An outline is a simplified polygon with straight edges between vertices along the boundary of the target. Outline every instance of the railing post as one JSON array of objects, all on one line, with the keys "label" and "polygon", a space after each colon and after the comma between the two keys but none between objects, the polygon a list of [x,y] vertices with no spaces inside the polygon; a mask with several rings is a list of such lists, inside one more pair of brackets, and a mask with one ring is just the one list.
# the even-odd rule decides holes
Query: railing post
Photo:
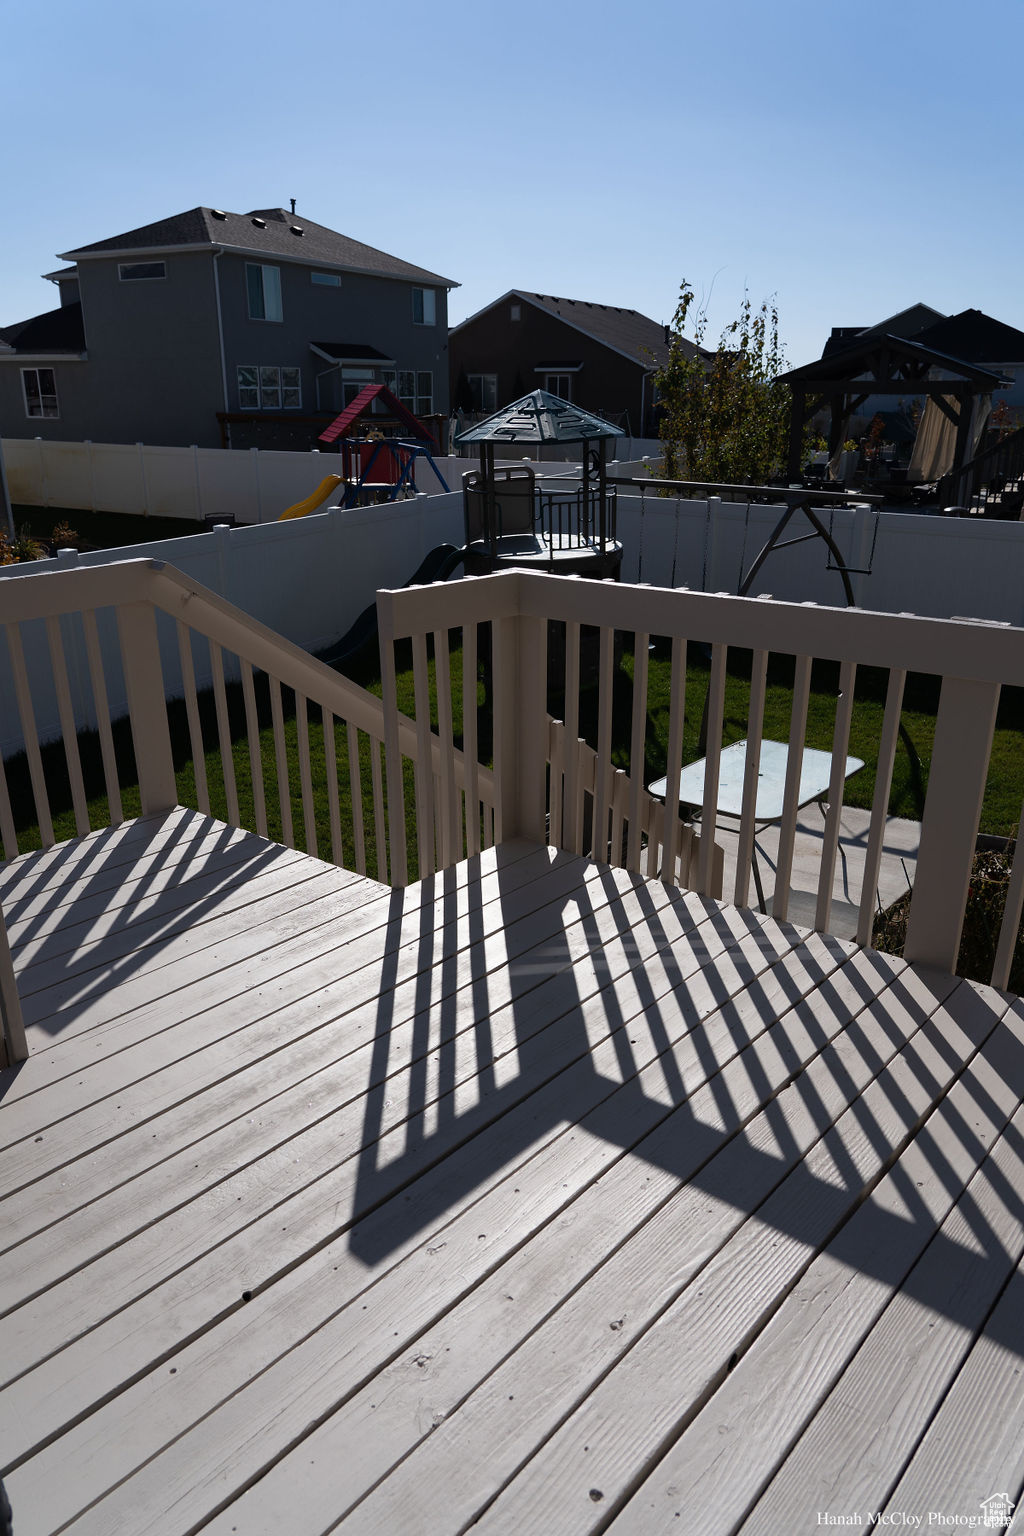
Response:
[{"label": "railing post", "polygon": [[907,961],[955,972],[1000,692],[999,684],[948,677],[943,680],[937,716],[919,848],[904,951]]},{"label": "railing post", "polygon": [[0,1068],[28,1058],[28,1050],[14,971],[3,915],[0,910]]},{"label": "railing post", "polygon": [[138,775],[142,814],[168,810],[178,803],[155,612],[151,603],[140,601],[117,606],[117,616],[121,651]]},{"label": "railing post", "polygon": [[492,658],[494,711],[494,756],[496,799],[495,842],[518,837],[541,843],[546,842],[546,774],[548,729],[546,707],[546,620],[522,615],[493,620]]}]

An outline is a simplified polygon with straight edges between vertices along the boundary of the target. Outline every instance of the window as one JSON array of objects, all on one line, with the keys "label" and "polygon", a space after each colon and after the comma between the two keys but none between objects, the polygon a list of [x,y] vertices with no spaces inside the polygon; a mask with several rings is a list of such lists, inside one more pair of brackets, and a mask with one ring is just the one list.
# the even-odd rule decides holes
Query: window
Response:
[{"label": "window", "polygon": [[415,391],[416,373],[411,370],[399,370],[397,376],[397,394],[401,402],[410,412],[415,413],[416,404]]},{"label": "window", "polygon": [[546,373],[545,378],[544,389],[559,398],[571,402],[571,375],[566,373]]},{"label": "window", "polygon": [[31,418],[59,418],[59,412],[54,369],[42,367],[40,368],[25,368],[21,370],[22,382],[26,411],[26,415]]},{"label": "window", "polygon": [[436,322],[435,290],[415,288],[412,290],[413,308],[413,322],[419,325],[434,326]]},{"label": "window", "polygon": [[341,287],[341,275],[336,273],[313,270],[310,275],[312,284],[333,287]]},{"label": "window", "polygon": [[433,410],[432,371],[418,371],[416,377],[416,401],[415,414],[422,417],[431,414]]},{"label": "window", "polygon": [[237,379],[240,410],[260,410],[301,409],[301,370],[297,367],[283,367],[259,365],[240,365],[237,369]]},{"label": "window", "polygon": [[521,305],[518,303],[514,303],[510,305],[510,321],[517,322],[521,320]]},{"label": "window", "polygon": [[153,280],[165,279],[166,275],[166,263],[161,261],[122,264],[118,266],[119,277],[121,281]]},{"label": "window", "polygon": [[249,319],[279,322],[283,320],[280,273],[279,267],[246,263],[246,279]]},{"label": "window", "polygon": [[468,374],[468,382],[473,398],[473,409],[490,414],[497,410],[497,374]]}]

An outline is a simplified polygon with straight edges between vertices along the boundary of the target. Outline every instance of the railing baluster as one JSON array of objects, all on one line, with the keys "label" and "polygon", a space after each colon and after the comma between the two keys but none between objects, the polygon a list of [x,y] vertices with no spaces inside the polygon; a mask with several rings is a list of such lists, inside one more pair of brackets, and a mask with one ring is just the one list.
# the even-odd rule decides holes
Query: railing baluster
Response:
[{"label": "railing baluster", "polygon": [[385,820],[383,786],[381,762],[381,744],[373,737],[369,738],[370,751],[372,789],[375,823],[375,837],[377,868],[377,877],[380,882],[387,883],[388,876],[387,855],[387,825]]},{"label": "railing baluster", "polygon": [[240,658],[241,676],[245,709],[256,828],[257,834],[267,837],[267,819],[262,764],[262,755],[258,716],[256,705],[252,666],[245,658]]},{"label": "railing baluster", "polygon": [[706,761],[697,888],[701,894],[711,897],[715,883],[713,863],[715,837],[717,826],[717,804],[722,744],[727,651],[725,644],[715,644],[712,648],[712,660],[707,699]]},{"label": "railing baluster", "polygon": [[863,947],[870,944],[874,924],[876,895],[883,851],[889,802],[906,677],[906,670],[894,669],[890,672],[877,762],[875,786],[865,860],[856,942]]},{"label": "railing baluster", "polygon": [[227,705],[221,645],[211,639],[209,643],[219,745],[226,801],[226,820],[229,825],[240,826],[239,806],[233,760],[231,737]]},{"label": "railing baluster", "polygon": [[557,848],[563,847],[563,805],[565,770],[565,732],[563,722],[552,719],[549,724],[549,755],[550,769],[548,845]]},{"label": "railing baluster", "polygon": [[582,853],[582,793],[579,782],[578,753],[576,747],[579,731],[580,655],[580,625],[569,621],[565,626],[564,711],[564,785],[563,834],[561,846],[576,854]]},{"label": "railing baluster", "polygon": [[768,653],[765,649],[753,654],[747,728],[747,742],[739,835],[737,843],[735,882],[733,901],[738,906],[747,906],[756,829],[756,804],[766,688]]},{"label": "railing baluster", "polygon": [[179,619],[177,625],[179,653],[187,720],[189,731],[198,809],[206,815],[211,814],[205,760],[205,753],[195,680],[190,629]]},{"label": "railing baluster", "polygon": [[413,636],[412,643],[417,758],[414,767],[415,805],[419,879],[433,875],[435,868],[433,827],[434,817],[433,776],[431,766],[431,722],[429,696],[429,677],[425,634],[421,633]]},{"label": "railing baluster", "polygon": [[93,609],[82,611],[81,615],[99,738],[110,825],[117,826],[124,820],[107,691],[95,614]]},{"label": "railing baluster", "polygon": [[22,730],[42,848],[53,846],[55,840],[29,685],[25,665],[20,629],[17,623],[5,624],[11,670]]},{"label": "railing baluster", "polygon": [[[382,680],[382,695],[384,710],[384,742],[387,788],[387,832],[389,844],[392,885],[402,887],[408,884],[408,858],[406,842],[405,798],[402,757],[399,736],[394,641],[382,635],[381,646]],[[380,865],[380,837],[383,829],[378,823],[378,869]],[[375,757],[371,755],[371,765],[375,764]],[[377,599],[379,613],[381,599]]]},{"label": "railing baluster", "polygon": [[336,753],[335,716],[325,705],[322,709],[322,721],[330,830],[331,834],[331,853],[333,864],[344,868],[344,859],[340,818],[340,804]]},{"label": "railing baluster", "polygon": [[477,681],[478,661],[477,626],[474,621],[463,626],[463,745],[465,767],[465,814],[467,855],[477,854],[481,848],[482,836],[478,765],[478,685]]},{"label": "railing baluster", "polygon": [[17,836],[2,753],[0,753],[0,836],[2,840],[5,859],[12,859],[18,856],[18,847]]},{"label": "railing baluster", "polygon": [[649,634],[636,632],[634,636],[634,666],[629,777],[630,781],[629,820],[626,863],[629,870],[639,871],[641,847],[641,798],[644,789],[649,658]]},{"label": "railing baluster", "polygon": [[1024,907],[1024,841],[1019,832],[1024,823],[1024,804],[1022,806],[1018,822],[1018,831],[1005,904],[991,980],[992,985],[1004,990],[1008,988],[1013,958],[1020,930],[1022,914]]},{"label": "railing baluster", "polygon": [[0,911],[0,1068],[26,1059],[29,1054],[20,1002],[6,928]]},{"label": "railing baluster", "polygon": [[771,911],[776,920],[784,921],[787,914],[791,879],[800,782],[807,719],[812,660],[808,655],[796,658],[782,819],[780,825],[775,888]]},{"label": "railing baluster", "polygon": [[291,805],[291,791],[284,725],[281,685],[277,678],[268,677],[269,682],[279,807],[282,826],[282,844],[293,849],[295,845]]},{"label": "railing baluster", "polygon": [[616,769],[613,777],[612,800],[610,862],[614,867],[623,867],[623,839],[624,821],[627,805],[629,780],[624,770]]},{"label": "railing baluster", "polygon": [[305,851],[315,858],[318,854],[318,848],[313,797],[307,707],[307,700],[303,694],[296,692],[296,724],[300,785],[305,845]]},{"label": "railing baluster", "polygon": [[677,884],[677,861],[680,826],[678,787],[682,765],[683,738],[686,692],[685,641],[677,636],[672,639],[670,670],[670,705],[667,755],[664,836],[661,873],[662,880],[669,885]]},{"label": "railing baluster", "polygon": [[76,830],[81,837],[90,831],[89,816],[84,786],[74,713],[72,703],[59,616],[50,615],[46,620],[49,651],[69,779]]},{"label": "railing baluster", "polygon": [[352,816],[355,866],[357,873],[366,874],[365,836],[361,781],[359,740],[357,728],[350,722],[346,723],[346,736]]},{"label": "railing baluster", "polygon": [[462,858],[462,840],[459,822],[454,769],[454,733],[451,688],[449,639],[447,628],[434,631],[435,672],[440,750],[439,777],[440,862],[442,867],[448,867]]},{"label": "railing baluster", "polygon": [[851,721],[856,674],[856,664],[846,661],[840,668],[840,691],[836,709],[832,751],[828,811],[826,816],[819,871],[815,924],[816,931],[826,932],[830,919],[834,879],[842,810],[846,761]]},{"label": "railing baluster", "polygon": [[603,626],[599,632],[599,649],[598,676],[599,681],[597,754],[598,760],[594,799],[591,844],[592,856],[602,861],[607,860],[612,766],[611,761],[612,723],[614,675],[614,630]]}]

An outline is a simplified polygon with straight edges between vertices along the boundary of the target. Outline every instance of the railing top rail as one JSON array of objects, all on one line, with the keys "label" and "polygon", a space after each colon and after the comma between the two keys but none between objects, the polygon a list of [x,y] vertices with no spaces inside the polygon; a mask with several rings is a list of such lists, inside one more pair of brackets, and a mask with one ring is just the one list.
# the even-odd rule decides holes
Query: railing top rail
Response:
[{"label": "railing top rail", "polygon": [[642,586],[514,570],[432,587],[407,588],[377,594],[381,633],[393,640],[434,628],[522,615],[685,638],[776,652],[997,683],[1015,681],[1024,675],[1024,628],[967,619],[943,619],[851,609]]},{"label": "railing top rail", "polygon": [[608,474],[607,485],[633,486],[645,489],[670,490],[692,493],[692,499],[703,499],[709,495],[798,507],[805,504],[830,506],[837,505],[884,504],[884,496],[859,491],[819,491],[804,487],[791,487],[740,485],[726,483],[664,479],[653,476],[639,477],[621,477]]}]

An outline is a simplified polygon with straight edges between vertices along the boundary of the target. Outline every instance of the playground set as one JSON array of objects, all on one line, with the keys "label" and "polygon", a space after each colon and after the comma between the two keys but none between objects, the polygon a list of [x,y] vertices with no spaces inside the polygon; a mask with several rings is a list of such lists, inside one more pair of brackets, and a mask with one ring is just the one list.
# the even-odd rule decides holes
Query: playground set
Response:
[{"label": "playground set", "polygon": [[[386,503],[416,492],[416,466],[424,462],[433,472],[443,491],[450,490],[432,454],[440,445],[409,410],[382,384],[368,384],[320,435],[319,442],[336,447],[342,458],[342,473],[326,476],[311,496],[287,509],[278,520],[301,518],[321,506],[338,489],[340,497],[338,505],[347,509],[370,502]],[[383,405],[405,430],[405,436],[384,438],[378,431],[363,437],[351,436],[354,427],[376,403]]]}]

